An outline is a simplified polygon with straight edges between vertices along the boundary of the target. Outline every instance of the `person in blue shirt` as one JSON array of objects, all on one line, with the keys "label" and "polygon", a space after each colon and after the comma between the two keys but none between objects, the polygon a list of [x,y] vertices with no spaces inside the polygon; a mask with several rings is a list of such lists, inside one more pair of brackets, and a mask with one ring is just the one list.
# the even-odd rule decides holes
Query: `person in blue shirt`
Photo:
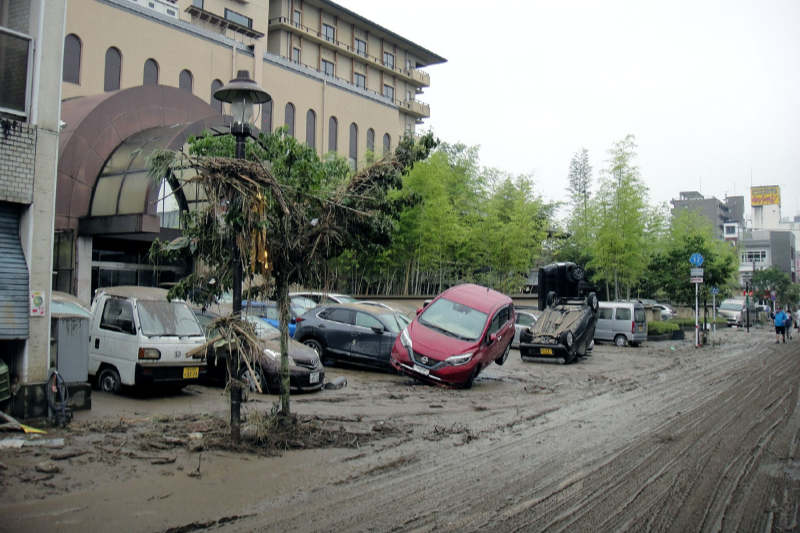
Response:
[{"label": "person in blue shirt", "polygon": [[776,343],[780,343],[782,338],[783,343],[787,342],[786,341],[785,336],[785,330],[786,314],[779,306],[774,317],[774,322],[776,334]]}]

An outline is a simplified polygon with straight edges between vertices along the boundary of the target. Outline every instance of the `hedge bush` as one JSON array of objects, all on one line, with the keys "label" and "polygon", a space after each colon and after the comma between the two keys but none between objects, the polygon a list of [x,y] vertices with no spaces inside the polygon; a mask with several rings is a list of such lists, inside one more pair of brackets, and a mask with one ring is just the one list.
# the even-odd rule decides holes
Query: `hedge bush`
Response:
[{"label": "hedge bush", "polygon": [[677,331],[681,328],[678,323],[674,321],[653,321],[648,323],[648,335],[659,335],[673,332]]}]

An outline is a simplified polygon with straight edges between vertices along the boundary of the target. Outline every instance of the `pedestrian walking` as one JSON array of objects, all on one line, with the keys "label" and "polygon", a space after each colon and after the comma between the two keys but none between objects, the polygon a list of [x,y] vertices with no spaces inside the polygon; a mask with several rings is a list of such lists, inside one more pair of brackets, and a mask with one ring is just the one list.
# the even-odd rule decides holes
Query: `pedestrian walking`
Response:
[{"label": "pedestrian walking", "polygon": [[775,314],[774,318],[774,322],[776,334],[776,343],[786,342],[785,335],[785,328],[786,314],[781,307],[778,307]]}]

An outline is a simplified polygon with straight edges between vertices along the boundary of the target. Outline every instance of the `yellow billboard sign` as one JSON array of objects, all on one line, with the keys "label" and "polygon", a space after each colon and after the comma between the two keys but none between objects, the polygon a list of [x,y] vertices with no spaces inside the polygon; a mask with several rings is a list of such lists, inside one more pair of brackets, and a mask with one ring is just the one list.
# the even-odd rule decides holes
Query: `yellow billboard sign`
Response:
[{"label": "yellow billboard sign", "polygon": [[751,187],[751,206],[780,205],[780,187],[776,185],[771,186],[755,186]]}]

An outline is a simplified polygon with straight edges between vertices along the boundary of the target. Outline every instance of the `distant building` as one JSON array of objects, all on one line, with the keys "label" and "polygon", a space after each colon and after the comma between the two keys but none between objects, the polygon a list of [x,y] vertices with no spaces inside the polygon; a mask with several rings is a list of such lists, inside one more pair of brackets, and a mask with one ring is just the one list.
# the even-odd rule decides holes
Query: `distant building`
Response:
[{"label": "distant building", "polygon": [[735,240],[744,226],[744,196],[731,196],[722,201],[715,197],[707,198],[697,191],[684,191],[679,193],[679,199],[671,200],[673,217],[679,209],[688,209],[700,215],[709,220],[713,227],[715,237],[719,239],[731,239],[730,235],[736,235]]},{"label": "distant building", "polygon": [[[752,230],[757,230],[773,231],[778,233],[791,232],[794,237],[793,243],[800,243],[800,216],[795,216],[793,220],[781,216],[781,198],[780,187],[776,185],[751,187]],[[794,252],[793,244],[791,249],[780,252],[781,255],[791,255],[793,264],[793,273],[800,272],[800,258]],[[791,277],[795,282],[795,274]]]},{"label": "distant building", "polygon": [[790,231],[762,230],[750,230],[744,232],[740,244],[740,258],[739,277],[741,285],[752,276],[754,271],[766,269],[774,266],[781,271],[789,275],[793,283],[797,281],[797,264],[796,241],[794,233]]}]

